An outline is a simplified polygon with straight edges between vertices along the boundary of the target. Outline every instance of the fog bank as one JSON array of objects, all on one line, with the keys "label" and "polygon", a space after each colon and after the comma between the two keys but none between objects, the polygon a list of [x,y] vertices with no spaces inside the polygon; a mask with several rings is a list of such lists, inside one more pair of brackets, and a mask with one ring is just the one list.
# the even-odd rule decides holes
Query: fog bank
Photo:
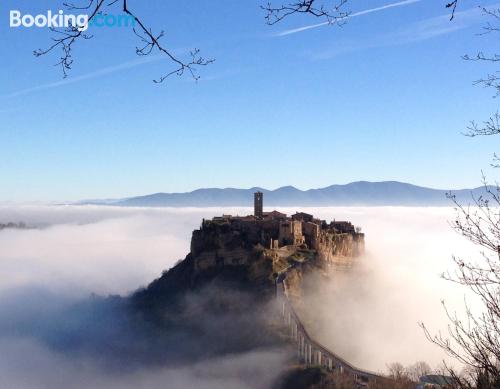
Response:
[{"label": "fog bank", "polygon": [[[451,254],[476,254],[472,247],[452,230],[448,224],[453,217],[453,210],[445,208],[418,208],[386,207],[374,208],[350,207],[346,208],[301,208],[306,212],[328,220],[350,220],[366,234],[366,255],[351,272],[336,275],[330,282],[313,282],[308,290],[308,325],[313,335],[334,351],[360,367],[382,371],[388,363],[397,361],[407,365],[421,359],[436,367],[445,355],[427,341],[417,323],[423,321],[435,330],[445,329],[446,323],[440,301],[444,299],[460,310],[464,293],[438,276],[451,267]],[[253,211],[249,208],[167,208],[161,209],[82,206],[12,206],[0,206],[0,223],[25,222],[34,229],[8,229],[0,231],[0,312],[2,316],[22,320],[28,308],[38,307],[42,313],[59,309],[92,294],[126,294],[148,283],[188,253],[191,231],[199,226],[202,219],[219,214],[247,214]],[[0,358],[0,385],[19,388],[50,387],[80,388],[92,386],[118,388],[162,387],[168,379],[169,387],[267,387],[284,366],[285,357],[281,350],[259,350],[172,369],[155,368],[135,370],[129,374],[114,375],[95,360],[58,351],[48,347],[34,332],[31,337],[28,329],[20,334],[0,323],[0,348],[5,351]],[[277,208],[289,214],[294,213],[298,208]]]},{"label": "fog bank", "polygon": [[357,366],[375,371],[385,371],[388,364],[394,362],[410,365],[417,361],[426,361],[433,368],[441,367],[443,359],[455,365],[441,350],[427,340],[418,324],[423,322],[435,333],[440,330],[445,334],[447,322],[441,301],[444,300],[451,311],[463,311],[464,295],[471,304],[475,300],[465,289],[441,278],[442,272],[453,271],[452,254],[468,258],[478,258],[477,249],[451,229],[449,222],[453,220],[454,210],[447,208],[412,208],[385,207],[375,208],[309,209],[325,219],[350,220],[365,233],[366,253],[349,272],[338,272],[329,280],[313,277],[307,281],[307,297],[304,305],[310,331],[323,344]]}]

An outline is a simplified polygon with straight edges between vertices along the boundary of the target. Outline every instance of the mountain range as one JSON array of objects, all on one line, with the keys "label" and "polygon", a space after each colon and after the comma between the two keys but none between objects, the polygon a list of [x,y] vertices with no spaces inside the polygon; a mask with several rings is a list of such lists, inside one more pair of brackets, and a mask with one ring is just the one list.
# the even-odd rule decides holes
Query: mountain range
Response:
[{"label": "mountain range", "polygon": [[461,203],[470,203],[473,195],[476,198],[485,194],[486,190],[485,186],[469,189],[447,190],[424,187],[396,181],[388,181],[376,182],[358,181],[343,185],[334,185],[317,189],[301,190],[291,186],[286,186],[273,190],[256,187],[247,189],[227,188],[207,188],[181,193],[158,193],[128,198],[109,200],[85,200],[78,204],[89,204],[144,207],[196,207],[219,206],[253,206],[253,193],[257,191],[263,192],[265,206],[413,206],[451,206],[452,202],[446,195],[450,193],[455,196]]}]

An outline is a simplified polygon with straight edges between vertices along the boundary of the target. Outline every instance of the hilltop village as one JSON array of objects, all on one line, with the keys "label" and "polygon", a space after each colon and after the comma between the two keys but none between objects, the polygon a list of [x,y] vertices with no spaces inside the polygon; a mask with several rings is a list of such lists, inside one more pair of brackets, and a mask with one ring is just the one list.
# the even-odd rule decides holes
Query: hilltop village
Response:
[{"label": "hilltop village", "polygon": [[254,215],[243,216],[222,215],[209,220],[203,220],[200,230],[194,230],[191,245],[191,255],[196,258],[195,269],[200,270],[214,267],[246,265],[252,262],[252,257],[261,256],[272,260],[275,272],[289,265],[290,260],[302,262],[313,260],[320,265],[349,266],[352,262],[352,258],[364,254],[364,235],[348,221],[333,221],[329,223],[304,212],[298,212],[291,216],[274,210],[270,212],[263,212],[263,192],[255,192],[254,197]]}]

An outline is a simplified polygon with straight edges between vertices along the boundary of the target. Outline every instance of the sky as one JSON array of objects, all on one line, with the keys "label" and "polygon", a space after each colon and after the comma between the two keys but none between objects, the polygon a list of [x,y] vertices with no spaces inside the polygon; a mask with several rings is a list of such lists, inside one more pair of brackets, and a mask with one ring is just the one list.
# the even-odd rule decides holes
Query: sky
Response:
[{"label": "sky", "polygon": [[137,57],[135,47],[140,43],[130,28],[89,27],[93,38],[76,44],[72,71],[65,80],[56,66],[59,51],[36,59],[32,50],[49,46],[52,34],[45,28],[10,28],[9,11],[16,10],[34,15],[62,9],[62,1],[4,1],[0,2],[0,65],[3,70],[0,75],[0,201],[51,201],[125,197],[149,193],[189,191],[201,187],[263,187],[271,189],[290,184],[304,190],[360,180],[395,180],[444,189],[479,187],[482,169],[492,181],[497,173],[488,166],[496,149],[496,138],[469,138],[462,135],[470,120],[485,120],[499,108],[491,90],[472,85],[475,80],[495,70],[484,64],[463,61],[460,56],[494,47],[494,36],[478,34],[485,20],[476,5],[496,5],[495,1],[462,1],[452,22],[444,1],[428,0],[349,0],[347,9],[352,15],[342,27],[323,25],[323,20],[299,14],[273,26],[266,25],[260,1],[129,1],[129,5],[153,31],[165,30],[164,45],[183,58],[195,47],[216,62],[200,70],[201,79],[196,83],[187,76],[170,78],[160,85],[151,82],[173,68],[163,56]]}]

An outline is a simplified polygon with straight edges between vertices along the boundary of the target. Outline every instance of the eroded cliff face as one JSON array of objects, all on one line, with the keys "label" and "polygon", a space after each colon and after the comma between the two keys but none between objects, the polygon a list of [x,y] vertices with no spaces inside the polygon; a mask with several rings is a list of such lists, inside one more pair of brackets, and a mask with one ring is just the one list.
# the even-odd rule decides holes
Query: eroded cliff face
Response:
[{"label": "eroded cliff face", "polygon": [[352,265],[355,258],[364,254],[364,236],[359,234],[350,234],[346,233],[338,234],[327,233],[320,233],[318,241],[316,245],[317,254],[321,262],[338,267],[348,267]]},{"label": "eroded cliff face", "polygon": [[204,274],[215,273],[228,268],[240,268],[246,277],[246,281],[267,289],[274,287],[273,270],[273,262],[266,255],[264,247],[260,243],[260,235],[250,229],[237,230],[230,228],[226,225],[220,225],[214,224],[195,231],[194,230],[191,242],[191,255],[193,259],[193,277],[203,277]]}]

